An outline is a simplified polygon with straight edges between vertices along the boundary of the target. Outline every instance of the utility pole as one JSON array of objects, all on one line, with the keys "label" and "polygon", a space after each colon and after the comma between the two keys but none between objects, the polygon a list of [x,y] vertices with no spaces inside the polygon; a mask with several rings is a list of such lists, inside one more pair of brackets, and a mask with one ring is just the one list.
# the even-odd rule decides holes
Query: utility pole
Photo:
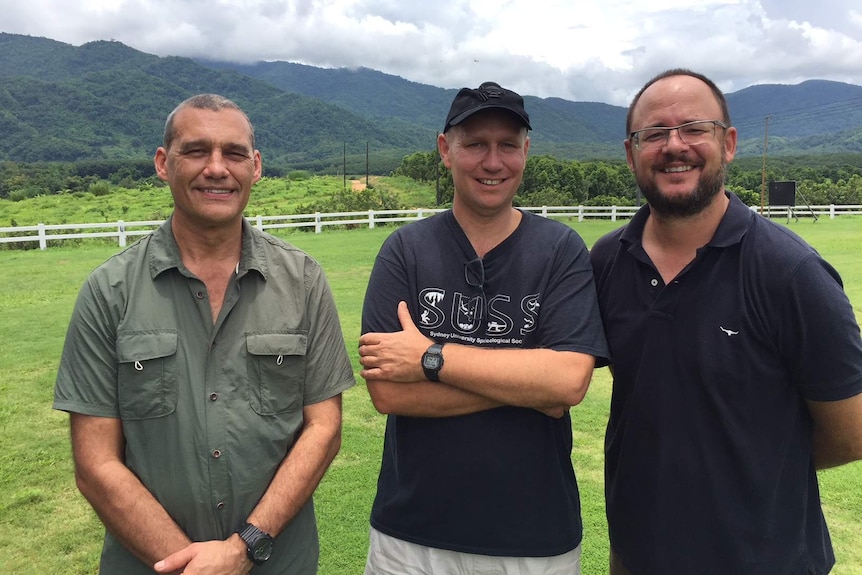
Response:
[{"label": "utility pole", "polygon": [[768,126],[771,116],[765,116],[764,141],[762,167],[762,182],[760,198],[761,200],[760,214],[763,215],[765,207],[766,187],[766,170],[767,160],[768,138]]},{"label": "utility pole", "polygon": [[439,132],[437,132],[437,136],[435,138],[435,146],[434,150],[435,166],[436,194],[436,206],[439,207],[441,203],[440,174],[439,171],[439,166],[441,158],[439,156],[439,150],[437,146],[436,147],[436,142],[439,137]]}]

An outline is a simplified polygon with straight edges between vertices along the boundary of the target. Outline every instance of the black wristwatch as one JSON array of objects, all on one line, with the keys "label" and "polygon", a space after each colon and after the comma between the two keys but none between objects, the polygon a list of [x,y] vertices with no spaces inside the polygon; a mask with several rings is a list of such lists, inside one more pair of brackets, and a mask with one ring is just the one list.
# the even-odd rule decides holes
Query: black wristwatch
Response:
[{"label": "black wristwatch", "polygon": [[262,565],[271,557],[273,548],[273,538],[250,523],[244,523],[236,532],[246,544],[248,558],[257,565]]},{"label": "black wristwatch", "polygon": [[442,352],[443,344],[436,343],[431,345],[423,355],[421,362],[425,376],[428,380],[436,382],[439,381],[439,372],[444,363]]}]

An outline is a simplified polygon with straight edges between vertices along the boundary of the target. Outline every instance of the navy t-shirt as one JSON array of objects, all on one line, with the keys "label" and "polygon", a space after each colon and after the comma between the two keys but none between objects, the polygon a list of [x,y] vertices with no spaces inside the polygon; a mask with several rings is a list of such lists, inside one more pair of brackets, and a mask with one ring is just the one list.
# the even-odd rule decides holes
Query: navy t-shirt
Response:
[{"label": "navy t-shirt", "polygon": [[[503,407],[457,417],[425,418],[392,415],[388,417],[381,469],[371,519],[372,526],[390,536],[427,546],[477,554],[507,556],[550,556],[564,553],[579,545],[582,533],[578,490],[571,461],[572,435],[569,414],[558,420],[528,408]],[[419,329],[435,341],[501,348],[544,348],[581,352],[603,358],[607,356],[587,250],[581,238],[569,226],[525,212],[517,230],[480,261],[450,210],[396,230],[383,245],[372,270],[363,311],[363,333],[399,331],[396,307],[403,299]]]}]

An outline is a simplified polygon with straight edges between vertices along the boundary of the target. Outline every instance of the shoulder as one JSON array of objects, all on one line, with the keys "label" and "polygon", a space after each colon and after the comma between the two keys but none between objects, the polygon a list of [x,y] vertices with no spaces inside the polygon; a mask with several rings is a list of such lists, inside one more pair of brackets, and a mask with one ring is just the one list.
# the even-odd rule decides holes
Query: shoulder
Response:
[{"label": "shoulder", "polygon": [[525,237],[532,242],[540,242],[544,245],[557,245],[562,244],[568,247],[574,246],[586,249],[586,243],[574,228],[560,221],[545,217],[522,209],[522,225],[525,231]]},{"label": "shoulder", "polygon": [[618,250],[621,244],[621,240],[627,228],[627,224],[616,229],[601,236],[593,245],[590,250],[591,258],[594,263],[601,261],[609,257]]},{"label": "shoulder", "polygon": [[300,262],[305,262],[314,266],[319,266],[319,263],[310,254],[287,241],[252,227],[251,233],[256,246],[266,254],[268,258],[275,258],[283,260],[290,260]]},{"label": "shoulder", "polygon": [[824,262],[816,250],[798,235],[791,230],[757,214],[752,214],[752,219],[748,234],[742,243],[744,259],[757,266],[771,275],[780,277],[785,274],[794,272],[805,263]]},{"label": "shoulder", "polygon": [[94,269],[89,275],[88,280],[92,283],[111,285],[117,285],[121,279],[126,277],[131,273],[137,274],[142,266],[148,267],[150,259],[150,247],[153,236],[149,235],[139,240],[130,246],[115,254]]},{"label": "shoulder", "polygon": [[402,251],[425,247],[438,243],[440,239],[450,233],[447,217],[451,217],[451,212],[442,212],[423,219],[408,223],[399,227],[384,240],[381,252],[390,251]]}]

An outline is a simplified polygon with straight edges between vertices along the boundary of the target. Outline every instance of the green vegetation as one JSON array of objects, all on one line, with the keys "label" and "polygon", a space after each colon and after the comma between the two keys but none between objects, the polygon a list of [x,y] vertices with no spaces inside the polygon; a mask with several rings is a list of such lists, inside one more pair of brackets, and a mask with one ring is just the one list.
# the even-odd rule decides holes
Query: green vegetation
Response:
[{"label": "green vegetation", "polygon": [[[163,182],[154,176],[147,176],[142,166],[107,174],[111,164],[99,164],[101,177],[79,177],[55,163],[53,171],[42,165],[41,171],[6,162],[0,164],[0,227],[26,226],[41,223],[56,224],[159,220],[167,217],[172,209],[172,199]],[[295,170],[282,177],[264,177],[255,187],[246,213],[247,217],[298,214],[446,206],[451,203],[453,191],[451,175],[432,151],[407,155],[392,176],[372,176],[366,179],[361,176],[319,176],[303,170]],[[640,202],[632,174],[624,162],[558,160],[549,156],[529,156],[522,185],[515,202],[519,206],[566,205],[635,205]],[[803,166],[785,160],[767,171],[770,180],[796,180],[798,189],[797,205],[862,204],[862,164],[851,164],[846,157],[837,157],[835,163],[823,162],[813,166]],[[759,205],[762,180],[760,169],[748,162],[733,163],[728,170],[728,188],[750,205]],[[436,199],[439,176],[440,201]],[[60,187],[74,182],[74,189]],[[43,193],[44,185],[53,192]],[[361,184],[353,190],[353,182]]]},{"label": "green vegetation", "polygon": [[[67,415],[50,410],[54,379],[67,323],[79,287],[90,270],[117,251],[117,246],[90,242],[76,248],[0,252],[5,281],[0,284],[0,428],[3,432],[0,463],[0,572],[21,575],[64,574],[91,574],[96,572],[103,531],[101,523],[75,488],[69,445]],[[321,573],[327,575],[354,575],[362,570],[367,547],[368,516],[376,484],[385,418],[374,411],[361,379],[344,397],[344,445],[316,495],[321,535]],[[583,573],[606,573],[607,543],[603,496],[603,436],[609,408],[610,380],[606,369],[598,370],[585,401],[573,409],[574,461],[580,482],[585,530]],[[357,344],[362,302],[373,259],[392,227],[369,230],[326,230],[323,234],[285,233],[283,237],[313,255],[324,267],[331,282],[353,366],[358,374]],[[834,575],[862,575],[862,462],[820,473],[822,499],[838,558]],[[812,243],[841,273],[858,317],[862,319],[862,264],[857,255],[862,236],[862,220],[850,216],[815,222],[805,218],[788,226]],[[620,224],[608,221],[571,222],[588,244]],[[266,183],[275,187],[284,185],[278,180]]]},{"label": "green vegetation", "polygon": [[[550,156],[533,155],[528,158],[522,185],[515,202],[522,206],[563,205],[638,205],[635,179],[625,162],[561,160]],[[807,158],[800,158],[795,161],[786,158],[767,170],[767,181],[796,181],[798,191],[797,204],[804,205],[805,201],[812,205],[845,204],[862,204],[862,164],[849,162],[853,158],[846,156],[837,156],[830,162],[821,157],[814,165],[803,163]],[[451,175],[438,159],[436,152],[420,152],[406,156],[394,173],[422,183],[435,183],[439,175],[443,203],[451,202],[453,190]],[[759,205],[763,179],[761,166],[741,162],[731,164],[728,169],[727,187],[749,205]]]},{"label": "green vegetation", "polygon": [[[405,155],[434,148],[434,136],[441,126],[455,92],[366,69],[324,69],[283,62],[238,65],[150,55],[113,41],[96,41],[78,47],[42,38],[0,33],[0,158],[31,165],[46,162],[110,162],[117,169],[148,160],[160,143],[164,119],[177,103],[194,94],[214,91],[230,97],[245,109],[255,126],[267,176],[282,176],[291,170],[304,169],[320,174],[364,173],[386,175],[397,167]],[[810,81],[794,86],[757,86],[726,95],[740,135],[740,156],[760,157],[763,141],[763,117],[771,116],[769,153],[775,155],[862,153],[862,109],[858,106],[841,105],[842,114],[835,114],[834,105],[859,99],[862,87],[838,82]],[[524,95],[534,129],[532,152],[566,159],[623,161],[626,107],[594,102],[577,102]],[[55,189],[39,186],[44,194],[77,187],[73,182]],[[97,174],[78,172],[79,178]]]},{"label": "green vegetation", "polygon": [[[40,223],[53,224],[161,220],[169,216],[173,207],[170,191],[159,179],[153,184],[147,183],[137,189],[114,187],[108,195],[97,195],[91,190],[53,195],[40,196],[20,201],[0,199],[1,227],[34,225]],[[300,205],[315,205],[335,196],[343,189],[343,178],[327,176],[302,176],[292,178],[263,178],[255,185],[249,205],[245,212],[247,216],[263,215],[267,216],[293,214]]]}]

